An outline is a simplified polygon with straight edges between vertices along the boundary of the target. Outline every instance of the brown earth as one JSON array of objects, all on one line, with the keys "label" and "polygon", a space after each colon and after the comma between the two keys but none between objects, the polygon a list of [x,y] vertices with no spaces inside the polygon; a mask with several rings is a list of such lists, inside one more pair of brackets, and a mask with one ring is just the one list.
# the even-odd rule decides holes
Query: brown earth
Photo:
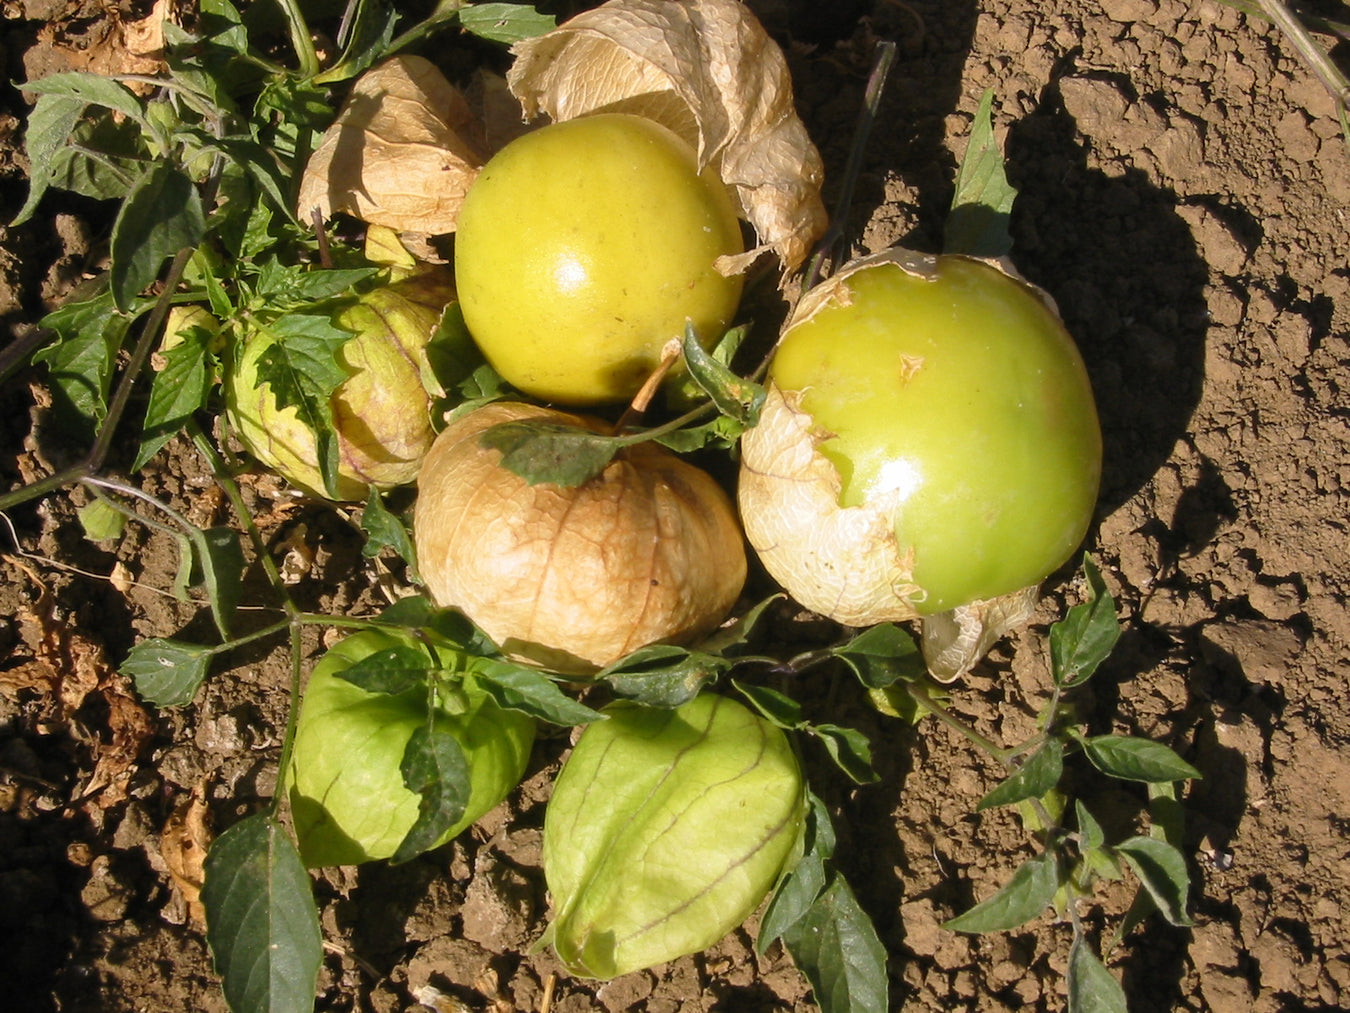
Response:
[{"label": "brown earth", "polygon": [[[759,0],[751,4],[789,51],[802,112],[837,178],[859,106],[874,36],[895,38],[901,46],[849,220],[860,251],[899,242],[934,249],[973,110],[987,87],[1018,199],[1013,225],[1019,269],[1054,295],[1091,368],[1107,443],[1106,477],[1090,545],[1122,607],[1125,637],[1081,704],[1094,729],[1132,732],[1169,742],[1206,774],[1186,795],[1195,927],[1173,929],[1153,919],[1110,954],[1136,1010],[1325,1011],[1350,1008],[1350,747],[1347,490],[1350,486],[1350,157],[1333,102],[1274,29],[1210,0],[929,0],[815,3]],[[73,513],[79,497],[63,494],[14,511],[0,537],[0,804],[0,974],[7,1008],[18,1011],[224,1010],[201,932],[168,875],[174,815],[197,791],[220,829],[271,795],[289,683],[284,644],[258,643],[231,655],[188,708],[144,713],[110,668],[139,636],[211,636],[204,610],[166,596],[177,566],[172,546],[134,526],[116,543],[85,542]],[[875,716],[846,679],[839,682],[834,719],[871,735],[882,781],[859,789],[818,768],[841,834],[840,858],[888,948],[896,1010],[1062,1009],[1068,928],[1045,919],[1010,934],[976,938],[945,932],[937,923],[993,891],[1030,852],[1029,837],[1009,814],[972,812],[997,772],[962,740],[929,723],[915,729]],[[541,1010],[556,964],[528,952],[547,915],[539,851],[543,804],[567,738],[541,741],[522,790],[458,842],[404,866],[335,871],[316,880],[328,949],[320,1010]],[[740,930],[706,953],[601,985],[557,977],[550,999],[553,1013],[625,1009],[655,1013],[812,1009],[806,987],[777,947],[759,959]],[[342,515],[259,480],[248,487],[268,537],[297,567],[296,594],[305,607],[361,615],[383,603],[383,576],[361,561],[359,535]],[[29,226],[0,230],[0,312],[14,335],[99,264],[107,220],[101,207],[54,194]],[[1044,629],[1079,594],[1067,572],[1051,582],[1036,621],[954,689],[951,706],[997,742],[1025,738],[1047,687]],[[96,45],[111,5],[7,1],[0,55],[6,81],[38,76]],[[62,453],[44,434],[40,371],[4,388],[0,466],[7,489],[44,472]],[[229,521],[191,449],[173,446],[147,469],[145,487],[204,524]],[[0,101],[0,221],[12,218],[25,193],[20,96],[7,86]],[[1127,887],[1102,888],[1087,921],[1108,940],[1131,899]],[[1096,799],[1128,824],[1140,801],[1124,793]]]}]

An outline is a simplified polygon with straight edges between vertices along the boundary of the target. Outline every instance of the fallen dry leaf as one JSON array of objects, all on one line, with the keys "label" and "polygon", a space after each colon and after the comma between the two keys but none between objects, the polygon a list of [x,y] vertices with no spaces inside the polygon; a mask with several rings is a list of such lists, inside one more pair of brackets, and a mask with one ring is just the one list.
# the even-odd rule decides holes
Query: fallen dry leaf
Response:
[{"label": "fallen dry leaf", "polygon": [[428,59],[403,54],[377,65],[359,78],[333,125],[327,130],[306,167],[299,196],[299,215],[305,221],[316,207],[325,218],[338,212],[403,232],[437,235],[452,232],[465,191],[486,159],[482,143],[474,138],[480,128],[467,99]]},{"label": "fallen dry leaf", "polygon": [[685,138],[697,150],[701,166],[712,165],[732,190],[746,219],[753,225],[762,245],[719,266],[729,274],[741,270],[766,250],[773,249],[788,272],[802,263],[828,223],[820,193],[824,164],[795,109],[791,79],[784,55],[740,0],[692,0],[683,4],[660,0],[613,0],[574,18],[545,35],[515,44],[508,82],[529,119],[544,113],[557,122],[601,110],[634,112],[659,121]]},{"label": "fallen dry leaf", "polygon": [[172,883],[186,904],[189,918],[197,926],[205,925],[205,911],[200,899],[200,893],[204,880],[204,862],[213,837],[209,821],[209,811],[205,799],[205,786],[199,786],[188,799],[177,805],[165,824],[160,836],[160,853],[167,867]]},{"label": "fallen dry leaf", "polygon": [[[122,21],[115,6],[108,8],[108,18],[98,20],[89,34],[72,38],[68,36],[69,22],[57,20],[45,21],[38,35],[38,45],[59,55],[72,71],[85,71],[116,78],[132,75],[149,76],[158,74],[165,68],[162,57],[164,44],[163,24],[167,20],[178,22],[183,4],[177,0],[156,0],[150,12],[140,20]],[[142,94],[149,94],[155,86],[147,82],[126,82],[129,87]]]}]

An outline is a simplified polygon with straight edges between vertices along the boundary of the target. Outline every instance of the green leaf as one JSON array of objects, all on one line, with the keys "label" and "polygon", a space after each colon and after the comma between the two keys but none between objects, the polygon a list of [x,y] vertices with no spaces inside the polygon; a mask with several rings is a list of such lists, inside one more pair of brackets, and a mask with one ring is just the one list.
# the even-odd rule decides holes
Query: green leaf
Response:
[{"label": "green leaf", "polygon": [[806,915],[828,883],[827,864],[835,848],[835,833],[823,801],[808,791],[809,809],[802,842],[803,853],[788,874],[780,880],[765,910],[755,942],[756,952],[763,954],[774,941]]},{"label": "green leaf", "polygon": [[65,408],[90,424],[98,424],[105,416],[113,362],[131,323],[130,318],[117,312],[110,293],[106,291],[88,300],[70,304],[44,316],[42,324],[56,332],[58,340],[37,352],[32,361],[46,364],[54,393],[59,395]]},{"label": "green leaf", "polygon": [[834,648],[831,652],[849,666],[865,686],[872,689],[884,688],[900,680],[910,680],[922,677],[927,670],[921,653],[913,635],[894,623],[883,623],[871,627],[842,646]]},{"label": "green leaf", "polygon": [[217,627],[223,638],[228,639],[241,595],[243,572],[246,564],[238,531],[230,527],[221,526],[190,532],[189,537],[193,546],[193,556],[204,586]]},{"label": "green leaf", "polygon": [[811,983],[816,1003],[823,1013],[888,1013],[889,1002],[886,954],[870,919],[862,909],[847,882],[837,874],[804,915],[783,934],[783,942],[798,967]]},{"label": "green leaf", "polygon": [[1071,945],[1067,975],[1068,1003],[1069,1013],[1128,1013],[1126,997],[1121,986],[1093,951],[1086,939],[1079,935]]},{"label": "green leaf", "polygon": [[114,300],[119,309],[128,310],[138,295],[156,280],[165,261],[180,250],[197,246],[206,232],[205,215],[196,186],[181,170],[167,162],[154,163],[133,187],[121,207],[113,227],[110,245],[111,266],[110,277]]},{"label": "green leaf", "polygon": [[1021,767],[992,790],[977,804],[976,811],[1019,802],[1043,796],[1058,784],[1063,768],[1063,741],[1051,738],[1026,759]]},{"label": "green leaf", "polygon": [[1176,782],[1150,782],[1147,789],[1149,798],[1150,824],[1149,831],[1150,835],[1178,847],[1183,846],[1185,830],[1185,810],[1180,800]]},{"label": "green leaf", "polygon": [[1091,763],[1107,775],[1127,780],[1143,782],[1168,782],[1187,779],[1198,779],[1202,777],[1201,772],[1185,761],[1166,745],[1155,741],[1132,736],[1102,735],[1081,740],[1083,747]]},{"label": "green leaf", "polygon": [[1138,877],[1164,917],[1173,925],[1185,927],[1194,924],[1185,911],[1190,885],[1189,873],[1184,855],[1173,845],[1152,837],[1135,836],[1114,846],[1113,851],[1125,860]]},{"label": "green leaf", "polygon": [[804,727],[805,719],[800,705],[790,697],[772,688],[743,683],[738,680],[733,680],[733,685],[763,717],[779,727],[790,730]]},{"label": "green leaf", "polygon": [[142,698],[158,707],[177,707],[189,704],[206,676],[213,651],[208,647],[174,640],[156,638],[141,641],[134,645],[119,670],[122,675],[132,680],[137,692]]},{"label": "green leaf", "polygon": [[111,115],[104,115],[93,121],[81,120],[70,135],[69,143],[53,152],[47,171],[50,186],[96,199],[123,199],[135,181],[141,176],[149,154],[143,143],[141,134],[136,124],[126,120],[116,123]]},{"label": "green leaf", "polygon": [[835,763],[850,779],[859,784],[875,783],[879,778],[872,765],[870,742],[860,730],[832,724],[809,725],[808,731],[821,741]]},{"label": "green leaf", "polygon": [[702,425],[684,427],[655,437],[655,441],[679,454],[687,454],[707,447],[727,449],[733,446],[747,428],[745,424],[727,415],[720,414]]},{"label": "green leaf", "polygon": [[492,659],[477,659],[470,664],[470,670],[478,679],[480,684],[500,707],[525,713],[550,723],[562,726],[580,725],[603,719],[603,714],[572,699],[562,692],[555,682],[538,670]]},{"label": "green leaf", "polygon": [[459,11],[459,22],[466,31],[485,39],[506,44],[510,44],[545,34],[556,27],[556,20],[553,16],[540,13],[531,6],[517,3],[476,3]]},{"label": "green leaf", "polygon": [[1075,808],[1080,848],[1083,852],[1102,847],[1105,842],[1105,833],[1099,822],[1095,818],[1081,800],[1075,800]]},{"label": "green leaf", "polygon": [[1017,927],[1039,916],[1052,902],[1059,885],[1059,874],[1055,855],[1047,852],[1024,862],[1000,890],[964,913],[946,921],[943,927],[953,931],[972,933],[984,933],[1004,931]]},{"label": "green leaf", "polygon": [[150,396],[143,425],[141,444],[132,465],[132,471],[139,471],[183,426],[194,413],[205,406],[210,389],[211,372],[208,365],[213,334],[206,327],[192,326],[180,332],[181,342],[160,352],[164,367],[153,375]]},{"label": "green leaf", "polygon": [[406,746],[401,767],[405,787],[420,796],[418,817],[390,860],[392,865],[404,862],[432,847],[439,838],[463,817],[472,792],[469,763],[462,747],[450,728],[428,723],[414,731]]},{"label": "green leaf", "polygon": [[733,622],[717,630],[699,644],[699,650],[715,655],[727,657],[741,657],[751,651],[750,638],[757,624],[762,618],[770,606],[784,597],[781,593],[775,593],[758,602]]},{"label": "green leaf", "polygon": [[535,421],[517,421],[497,424],[484,431],[479,438],[481,446],[498,450],[502,456],[501,465],[531,485],[549,483],[565,488],[580,486],[603,471],[623,445],[614,438],[570,425]]},{"label": "green leaf", "polygon": [[373,653],[334,674],[370,693],[397,695],[425,685],[435,667],[426,652],[408,645],[396,645]]},{"label": "green leaf", "polygon": [[25,146],[32,169],[27,200],[10,225],[24,224],[32,215],[52,181],[52,165],[57,163],[57,154],[64,149],[88,105],[81,99],[59,94],[45,94],[39,96],[29,116],[25,138]]},{"label": "green leaf", "polygon": [[322,957],[322,935],[310,880],[293,842],[279,823],[265,813],[249,817],[227,830],[212,844],[205,861],[205,876],[201,896],[206,912],[208,941],[230,1010],[275,1013],[312,1013]]},{"label": "green leaf", "polygon": [[379,272],[379,268],[347,269],[313,269],[300,265],[271,260],[263,264],[254,287],[254,297],[258,305],[266,307],[268,311],[287,312],[303,305],[352,294],[361,283]]},{"label": "green leaf", "polygon": [[1082,570],[1090,591],[1088,600],[1069,609],[1065,617],[1051,627],[1049,638],[1052,672],[1057,685],[1067,689],[1085,682],[1110,654],[1119,638],[1121,629],[1117,619],[1114,600],[1107,590],[1099,570],[1090,558],[1084,555]]},{"label": "green leaf", "polygon": [[595,679],[606,683],[619,695],[648,706],[666,709],[677,707],[693,699],[705,685],[713,681],[730,667],[731,662],[721,657],[672,645],[655,644],[637,650],[597,673]]},{"label": "green leaf", "polygon": [[77,516],[86,538],[96,542],[119,538],[125,528],[127,518],[125,514],[105,499],[95,498],[77,510]]},{"label": "green leaf", "polygon": [[720,412],[746,426],[752,426],[757,423],[766,395],[765,389],[755,382],[741,378],[720,361],[704,349],[691,323],[687,323],[682,348],[686,364],[692,377],[700,389],[709,396]]},{"label": "green leaf", "polygon": [[426,347],[427,360],[436,383],[468,400],[496,397],[503,392],[505,384],[489,365],[468,331],[459,302],[455,299],[446,305],[431,338]]},{"label": "green leaf", "polygon": [[372,487],[361,515],[360,527],[368,536],[362,552],[368,559],[377,556],[384,548],[390,548],[402,559],[410,564],[414,562],[415,552],[408,528],[402,519],[387,509],[378,490]]},{"label": "green leaf", "polygon": [[1009,223],[1017,191],[1007,181],[1002,155],[994,137],[991,117],[993,89],[984,92],[973,122],[967,148],[958,172],[953,200],[945,227],[943,248],[945,253],[994,258],[1009,255],[1012,245]]},{"label": "green leaf", "polygon": [[85,106],[94,105],[111,109],[135,121],[145,121],[145,104],[128,88],[112,78],[97,74],[82,72],[65,72],[50,75],[21,85],[22,90],[42,96],[57,95],[79,100]]}]

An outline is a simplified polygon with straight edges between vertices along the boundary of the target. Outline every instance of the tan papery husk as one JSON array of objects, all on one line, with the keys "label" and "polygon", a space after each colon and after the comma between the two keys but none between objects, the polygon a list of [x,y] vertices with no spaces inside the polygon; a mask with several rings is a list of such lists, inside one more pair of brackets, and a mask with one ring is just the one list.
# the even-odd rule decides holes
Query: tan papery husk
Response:
[{"label": "tan papery husk", "polygon": [[501,465],[501,453],[480,443],[482,432],[506,421],[534,420],[605,432],[602,422],[517,402],[495,402],[462,415],[441,433],[422,464],[413,529],[420,572],[435,603],[462,610],[511,657],[566,674],[589,674],[638,648],[656,642],[690,642],[715,629],[735,604],[747,573],[743,541],[730,500],[709,475],[652,442],[627,447],[596,477],[572,489],[545,483],[531,485]]},{"label": "tan papery husk", "polygon": [[427,59],[417,56],[400,54],[362,74],[305,168],[298,203],[300,218],[305,221],[316,207],[325,219],[338,212],[403,232],[437,235],[453,231],[463,197],[487,157],[479,123],[465,96]]},{"label": "tan papery husk", "polygon": [[760,245],[742,256],[723,258],[718,268],[729,274],[741,271],[766,250],[773,250],[787,272],[799,266],[828,223],[820,192],[824,164],[795,109],[790,75],[784,55],[745,5],[737,0],[613,0],[568,21],[548,34],[515,44],[507,82],[530,119],[544,113],[556,122],[603,110],[642,114],[674,130],[696,150],[701,168],[710,164],[731,189],[744,216],[756,230]]}]

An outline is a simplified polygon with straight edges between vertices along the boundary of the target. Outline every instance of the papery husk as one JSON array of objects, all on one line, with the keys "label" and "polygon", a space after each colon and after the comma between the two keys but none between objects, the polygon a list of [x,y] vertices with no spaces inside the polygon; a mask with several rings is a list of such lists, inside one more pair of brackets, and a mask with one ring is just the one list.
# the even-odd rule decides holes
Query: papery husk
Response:
[{"label": "papery husk", "polygon": [[519,402],[496,402],[462,415],[437,437],[419,472],[414,534],[421,576],[437,605],[461,609],[511,657],[561,673],[586,675],[651,642],[690,642],[715,629],[735,603],[746,576],[746,560],[741,533],[730,500],[710,476],[652,442],[625,448],[598,476],[572,489],[545,483],[531,485],[501,465],[500,451],[482,446],[479,438],[491,425],[528,419],[604,432],[602,422]]},{"label": "papery husk", "polygon": [[400,231],[436,235],[453,232],[462,198],[488,156],[478,135],[482,131],[466,97],[429,61],[419,56],[401,55],[381,63],[361,76],[306,166],[298,201],[299,217],[305,221],[316,207],[325,219],[338,212]]},{"label": "papery husk", "polygon": [[529,118],[544,113],[557,122],[598,111],[622,111],[648,116],[675,131],[697,151],[700,167],[712,165],[734,194],[743,215],[755,228],[761,245],[740,256],[723,258],[718,268],[727,274],[739,272],[770,248],[788,272],[800,265],[828,223],[820,192],[824,165],[794,107],[791,79],[784,55],[740,0],[692,0],[681,4],[662,0],[613,0],[573,18],[546,35],[515,44],[507,82]]}]

